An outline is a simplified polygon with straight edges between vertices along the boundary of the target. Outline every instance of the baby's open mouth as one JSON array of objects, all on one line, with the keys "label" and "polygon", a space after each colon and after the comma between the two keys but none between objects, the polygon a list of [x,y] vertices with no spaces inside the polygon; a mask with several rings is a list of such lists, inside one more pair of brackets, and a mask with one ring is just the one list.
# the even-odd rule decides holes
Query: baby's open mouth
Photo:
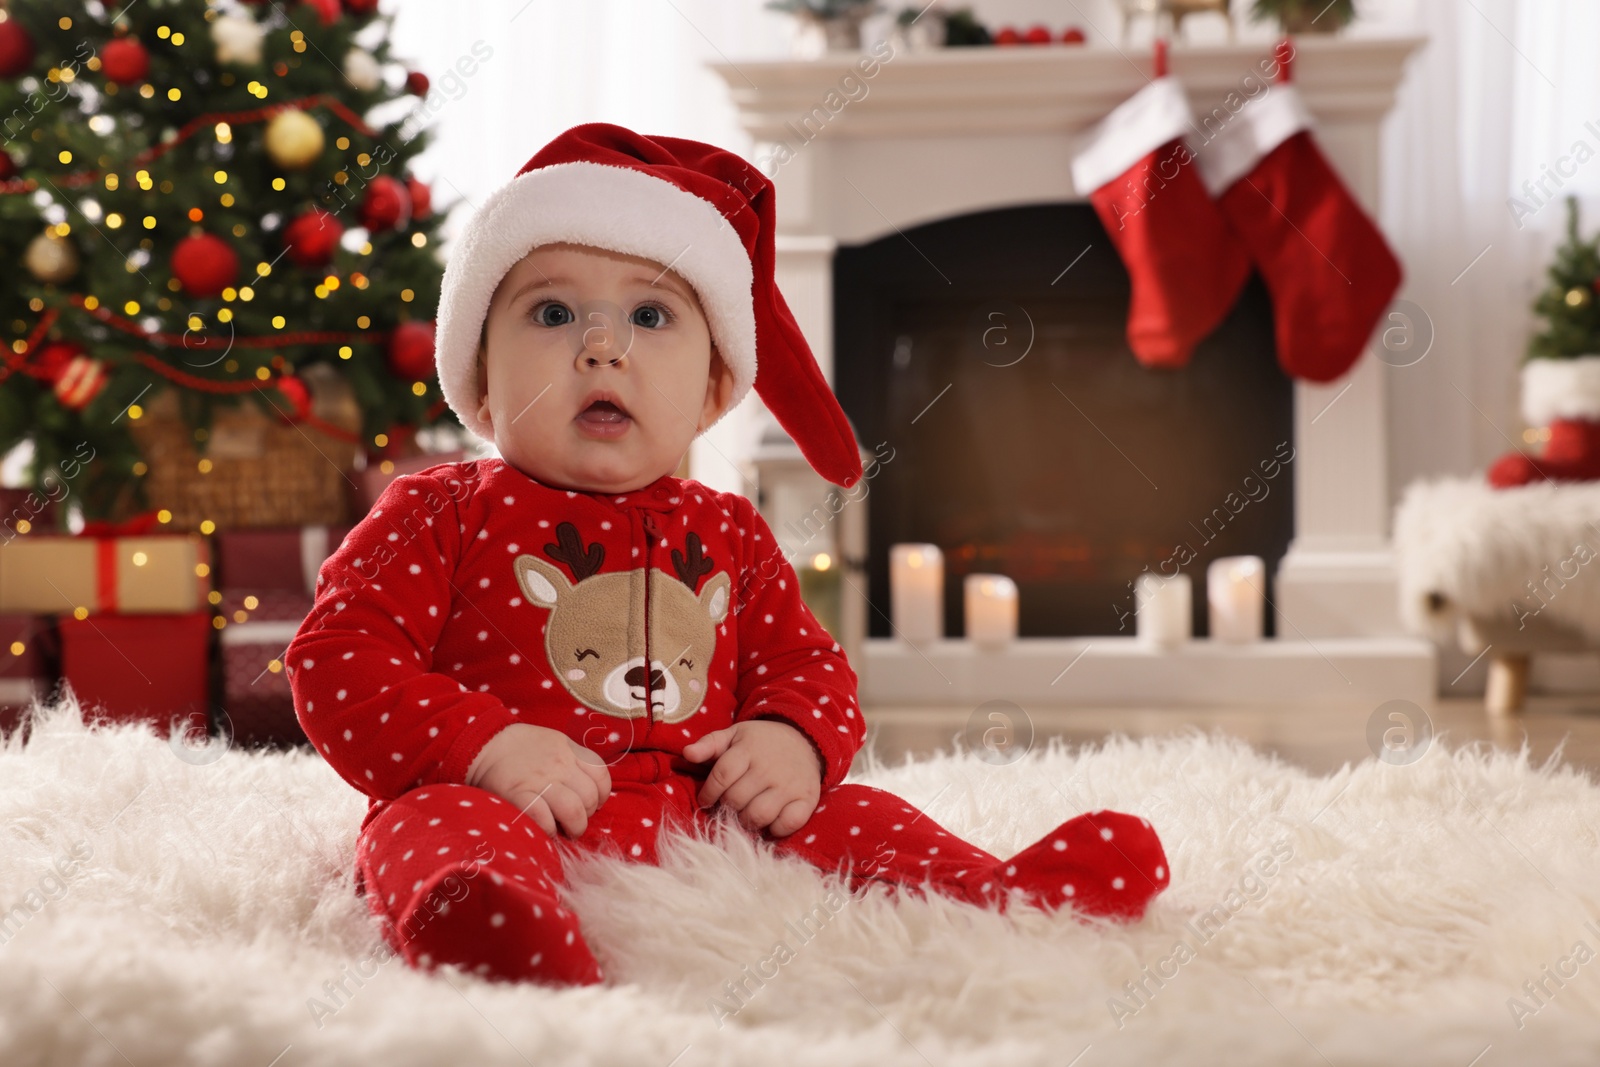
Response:
[{"label": "baby's open mouth", "polygon": [[608,398],[597,398],[579,411],[576,420],[582,428],[591,433],[603,436],[609,436],[621,433],[631,421],[629,414],[616,400]]}]

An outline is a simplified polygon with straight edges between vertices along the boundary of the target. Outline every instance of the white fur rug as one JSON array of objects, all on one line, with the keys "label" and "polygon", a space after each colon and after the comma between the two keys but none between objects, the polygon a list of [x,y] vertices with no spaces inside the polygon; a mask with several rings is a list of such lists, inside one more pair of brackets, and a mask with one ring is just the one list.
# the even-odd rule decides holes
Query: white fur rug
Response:
[{"label": "white fur rug", "polygon": [[[734,834],[717,844],[677,837],[661,869],[590,859],[575,868],[572,899],[613,983],[586,990],[494,985],[456,971],[425,978],[388,956],[348,878],[362,799],[313,756],[190,750],[134,728],[86,730],[71,703],[46,712],[26,748],[14,739],[0,751],[0,907],[10,912],[0,948],[0,1064],[24,1065],[603,1064],[967,1065],[1252,1064],[1594,1064],[1600,1052],[1600,790],[1583,775],[1511,755],[1433,749],[1409,767],[1368,762],[1319,779],[1223,738],[1189,737],[1037,752],[1009,767],[966,755],[871,769],[857,777],[929,806],[930,816],[1004,857],[1086,807],[1113,807],[1150,817],[1166,840],[1174,881],[1144,923],[1121,929],[1020,908],[1011,918],[943,900],[890,902],[880,890],[854,900],[813,871]],[[771,977],[720,1027],[709,1004],[749,967]],[[832,899],[838,909],[808,944],[784,925]],[[783,938],[794,955],[773,970],[774,944]],[[1123,985],[1137,980],[1149,991],[1135,1001]]]},{"label": "white fur rug", "polygon": [[[1410,483],[1396,509],[1394,525],[1402,619],[1412,631],[1453,641],[1456,612],[1519,623],[1536,618],[1574,628],[1600,645],[1600,482],[1555,484],[1543,482],[1507,489],[1493,489],[1481,475],[1471,478],[1448,477]],[[1430,593],[1444,597],[1442,610],[1430,610]]]}]

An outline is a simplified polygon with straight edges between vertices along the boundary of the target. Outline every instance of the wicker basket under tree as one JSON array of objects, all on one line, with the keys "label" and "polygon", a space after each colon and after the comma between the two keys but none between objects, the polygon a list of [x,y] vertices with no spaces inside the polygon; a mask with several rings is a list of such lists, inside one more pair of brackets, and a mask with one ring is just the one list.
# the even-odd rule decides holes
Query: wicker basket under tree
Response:
[{"label": "wicker basket under tree", "polygon": [[[144,461],[146,494],[171,514],[168,529],[206,531],[244,527],[334,524],[348,520],[349,474],[355,469],[360,448],[361,413],[350,386],[330,367],[315,364],[300,372],[311,396],[310,418],[291,423],[249,401],[215,411],[210,426],[193,429],[181,409],[182,393],[167,389],[154,398],[130,428]],[[120,510],[135,510],[130,498]]]}]

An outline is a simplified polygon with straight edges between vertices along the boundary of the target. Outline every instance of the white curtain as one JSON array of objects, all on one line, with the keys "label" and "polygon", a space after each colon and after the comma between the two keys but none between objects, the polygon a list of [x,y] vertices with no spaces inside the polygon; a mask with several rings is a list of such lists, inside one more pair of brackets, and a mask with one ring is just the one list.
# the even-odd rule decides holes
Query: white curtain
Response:
[{"label": "white curtain", "polygon": [[1365,5],[1363,32],[1424,33],[1431,41],[1415,59],[1385,132],[1384,225],[1407,268],[1404,295],[1425,309],[1436,331],[1433,351],[1415,366],[1391,369],[1392,491],[1396,497],[1414,477],[1476,471],[1512,447],[1528,447],[1518,409],[1517,364],[1537,323],[1530,309],[1554,247],[1564,236],[1567,193],[1578,195],[1585,234],[1600,228],[1600,70],[1591,43],[1600,38],[1600,5],[1588,0],[1393,0]]}]

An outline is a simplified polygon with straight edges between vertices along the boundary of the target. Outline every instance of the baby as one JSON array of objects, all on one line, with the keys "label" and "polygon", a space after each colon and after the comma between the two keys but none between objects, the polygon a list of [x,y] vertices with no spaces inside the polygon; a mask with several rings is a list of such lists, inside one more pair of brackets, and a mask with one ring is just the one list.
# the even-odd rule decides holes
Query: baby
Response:
[{"label": "baby", "polygon": [[560,894],[564,854],[594,850],[653,864],[661,830],[702,831],[719,807],[775,848],[860,885],[870,881],[1004,909],[1011,900],[1134,919],[1168,882],[1167,859],[1148,821],[1109,811],[1077,816],[1006,862],[958,838],[894,794],[843,781],[866,735],[851,665],[799,596],[799,583],[764,519],[748,500],[673,474],[690,443],[754,388],[822,476],[847,487],[863,475],[856,442],[773,280],[773,186],[744,159],[706,144],[588,123],[559,135],[477,211],[448,266],[441,297],[437,362],[444,395],[465,426],[496,444],[500,459],[439,465],[395,480],[320,572],[315,605],[285,654],[300,723],[328,764],[371,800],[358,841],[355,876],[392,947],[416,968],[451,963],[492,978],[578,985],[603,981],[603,970]]}]

